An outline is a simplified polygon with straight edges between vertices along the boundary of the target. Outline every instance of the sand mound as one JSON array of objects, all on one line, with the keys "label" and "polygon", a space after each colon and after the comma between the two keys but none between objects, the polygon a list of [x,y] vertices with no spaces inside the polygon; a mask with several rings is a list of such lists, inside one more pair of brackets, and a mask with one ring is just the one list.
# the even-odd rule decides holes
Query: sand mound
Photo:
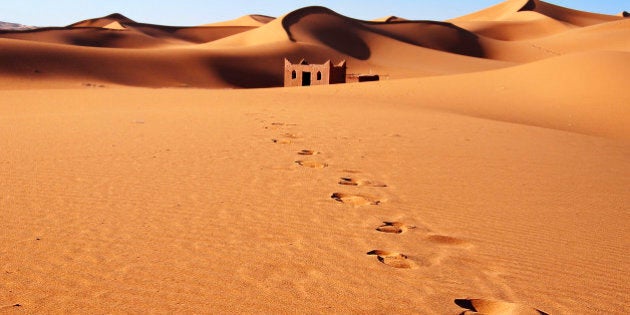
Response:
[{"label": "sand mound", "polygon": [[555,5],[537,0],[508,0],[492,7],[467,15],[453,19],[452,22],[473,21],[508,21],[518,19],[521,12],[537,12],[555,20],[561,21],[576,26],[586,26],[616,20],[618,17],[575,10]]},{"label": "sand mound", "polygon": [[276,18],[264,15],[246,15],[239,18],[227,21],[205,24],[201,26],[239,26],[258,27],[267,24]]},{"label": "sand mound", "polygon": [[127,23],[136,23],[132,20],[123,15],[118,13],[114,13],[104,17],[84,20],[73,24],[69,25],[69,27],[104,27],[112,23],[116,22],[124,24]]},{"label": "sand mound", "polygon": [[395,16],[385,16],[387,17],[383,17],[372,20],[374,22],[382,22],[386,23],[397,22],[409,21],[407,19]]},{"label": "sand mound", "polygon": [[116,30],[126,30],[126,27],[120,24],[120,22],[116,21],[101,27],[105,29]]},{"label": "sand mound", "polygon": [[620,17],[579,11],[554,5],[538,0],[509,0],[484,10],[468,15],[450,20],[455,24],[477,34],[501,40],[523,40],[535,38],[540,38],[564,32],[572,28],[588,26],[619,20]]}]

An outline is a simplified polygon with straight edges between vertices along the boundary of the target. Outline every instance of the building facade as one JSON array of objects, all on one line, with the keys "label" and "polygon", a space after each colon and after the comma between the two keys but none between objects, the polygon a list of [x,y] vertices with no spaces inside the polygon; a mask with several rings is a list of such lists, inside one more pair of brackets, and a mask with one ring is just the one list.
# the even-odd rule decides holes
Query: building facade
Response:
[{"label": "building facade", "polygon": [[284,61],[284,87],[300,86],[323,85],[342,83],[346,83],[346,62],[345,60],[336,65],[332,65],[329,60],[323,64],[310,64],[303,59],[295,65],[285,58]]}]

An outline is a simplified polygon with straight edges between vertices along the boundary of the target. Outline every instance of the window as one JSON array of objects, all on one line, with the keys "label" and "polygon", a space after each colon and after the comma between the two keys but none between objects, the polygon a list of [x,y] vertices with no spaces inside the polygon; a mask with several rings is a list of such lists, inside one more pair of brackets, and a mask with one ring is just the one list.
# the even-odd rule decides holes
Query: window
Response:
[{"label": "window", "polygon": [[297,71],[293,70],[291,76],[292,79],[296,79],[297,75],[296,76],[296,72]]},{"label": "window", "polygon": [[317,79],[318,81],[322,79],[322,75],[320,71],[318,71],[317,74]]}]

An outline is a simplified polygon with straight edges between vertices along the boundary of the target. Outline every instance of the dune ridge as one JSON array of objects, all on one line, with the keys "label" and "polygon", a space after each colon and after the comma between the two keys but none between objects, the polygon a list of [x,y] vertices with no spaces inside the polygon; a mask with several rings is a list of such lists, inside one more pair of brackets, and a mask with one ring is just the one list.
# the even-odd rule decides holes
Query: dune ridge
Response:
[{"label": "dune ridge", "polygon": [[69,25],[68,27],[104,27],[110,24],[115,22],[123,24],[130,23],[135,23],[135,21],[119,13],[112,13],[112,14],[99,18],[89,19],[77,22]]},{"label": "dune ridge", "polygon": [[220,22],[211,23],[200,25],[203,26],[239,26],[258,27],[267,24],[275,19],[274,17],[263,15],[253,14],[251,15],[246,15],[232,20]]},{"label": "dune ridge", "polygon": [[24,30],[33,29],[37,27],[25,25],[16,23],[2,22],[0,20],[0,31],[5,30],[13,31],[20,30]]}]

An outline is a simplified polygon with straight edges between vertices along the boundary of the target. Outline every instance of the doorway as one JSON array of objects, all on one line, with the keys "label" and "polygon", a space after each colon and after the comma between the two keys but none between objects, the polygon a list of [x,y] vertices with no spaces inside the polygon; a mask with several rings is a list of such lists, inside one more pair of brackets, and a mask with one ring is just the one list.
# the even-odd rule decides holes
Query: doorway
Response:
[{"label": "doorway", "polygon": [[311,84],[311,72],[302,72],[302,86],[310,86]]}]

